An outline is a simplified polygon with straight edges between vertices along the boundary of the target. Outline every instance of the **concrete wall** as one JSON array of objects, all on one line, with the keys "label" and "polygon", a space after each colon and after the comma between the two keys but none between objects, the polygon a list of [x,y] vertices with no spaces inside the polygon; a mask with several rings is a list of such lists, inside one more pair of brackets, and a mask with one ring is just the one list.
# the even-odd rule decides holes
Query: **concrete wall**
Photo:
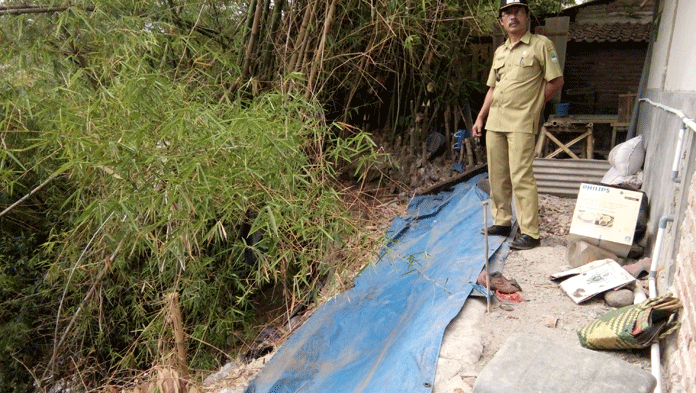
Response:
[{"label": "concrete wall", "polygon": [[[695,166],[693,161],[695,157],[696,145],[693,131],[686,131],[679,163],[679,177],[681,182],[672,182],[672,166],[676,152],[679,130],[683,123],[676,115],[645,103],[640,103],[637,132],[643,135],[646,152],[644,167],[644,190],[648,196],[650,204],[650,214],[646,251],[652,252],[651,243],[655,241],[660,218],[666,215],[673,215],[676,223],[680,223],[684,216],[689,180],[694,173]],[[689,118],[696,114],[696,92],[670,92],[650,90],[643,96],[655,102],[683,111]],[[670,267],[670,261],[675,256],[679,241],[677,224],[668,229],[669,236],[663,246],[665,265]],[[671,273],[665,277],[671,281]],[[671,267],[667,272],[675,270]]]},{"label": "concrete wall", "polygon": [[[639,109],[637,133],[643,135],[646,154],[644,169],[644,189],[650,201],[650,219],[646,239],[647,255],[651,255],[660,218],[666,215],[674,215],[675,221],[667,227],[663,246],[659,254],[658,290],[660,294],[673,291],[686,306],[680,317],[682,326],[679,332],[666,341],[664,346],[665,384],[666,391],[671,393],[696,391],[696,293],[696,205],[696,180],[693,175],[696,164],[696,143],[695,132],[687,129],[684,141],[685,148],[679,156],[679,182],[671,181],[672,164],[675,153],[680,126],[683,124],[676,115],[642,102]],[[696,34],[696,2],[692,0],[661,0],[661,17],[658,35],[653,47],[644,97],[661,104],[680,110],[689,118],[696,118],[696,79],[692,76],[696,67],[696,51],[694,45]]]},{"label": "concrete wall", "polygon": [[696,91],[696,80],[693,76],[696,59],[696,51],[694,47],[696,28],[694,21],[696,14],[696,3],[692,0],[664,0],[663,3],[657,39],[654,47],[648,82],[649,89],[675,92],[679,91],[692,92]]}]

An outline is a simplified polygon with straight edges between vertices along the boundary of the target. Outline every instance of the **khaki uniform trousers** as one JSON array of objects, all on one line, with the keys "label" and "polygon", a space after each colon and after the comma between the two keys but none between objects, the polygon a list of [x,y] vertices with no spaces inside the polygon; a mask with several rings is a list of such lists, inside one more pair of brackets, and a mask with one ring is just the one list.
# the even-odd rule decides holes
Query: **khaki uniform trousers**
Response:
[{"label": "khaki uniform trousers", "polygon": [[510,226],[512,221],[512,208],[511,203],[514,196],[515,210],[521,233],[539,239],[538,191],[532,167],[534,157],[535,135],[531,133],[487,131],[486,136],[488,169],[491,193],[491,212],[495,225]]}]

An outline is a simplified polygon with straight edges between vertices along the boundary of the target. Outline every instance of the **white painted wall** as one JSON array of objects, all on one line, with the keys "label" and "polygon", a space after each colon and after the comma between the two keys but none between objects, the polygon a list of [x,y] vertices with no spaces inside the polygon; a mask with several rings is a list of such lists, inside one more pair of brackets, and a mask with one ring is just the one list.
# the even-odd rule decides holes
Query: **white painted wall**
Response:
[{"label": "white painted wall", "polygon": [[653,56],[647,88],[661,91],[696,91],[696,38],[696,0],[662,0],[663,7],[661,13],[660,23],[657,40],[654,45]]},{"label": "white painted wall", "polygon": [[[646,89],[642,97],[681,111],[689,118],[696,118],[696,0],[660,0],[660,11],[661,17],[657,38],[653,44]],[[685,184],[673,182],[671,178],[673,159],[675,155],[680,127],[682,123],[678,117],[661,109],[642,103],[639,108],[639,116],[636,130],[637,134],[642,134],[646,151],[643,189],[648,196],[650,204],[650,219],[648,225],[648,236],[644,240],[647,251],[651,253],[660,218],[666,215],[673,215],[677,224],[683,219],[687,196]],[[690,179],[696,168],[696,133],[688,131],[684,141],[685,147],[680,169],[680,179]],[[673,272],[670,265],[679,246],[679,226],[674,226],[669,229],[668,237],[661,251],[661,259],[666,262],[665,284],[670,284]]]},{"label": "white painted wall", "polygon": [[[674,221],[665,232],[665,241],[659,254],[658,289],[660,295],[669,291],[674,279],[676,267],[675,259],[680,249],[681,227],[688,204],[688,188],[696,167],[696,132],[690,130],[686,132],[679,170],[680,182],[672,182],[671,177],[671,168],[676,149],[681,121],[676,115],[642,102],[638,114],[637,133],[643,135],[646,152],[644,167],[644,188],[650,203],[650,214],[646,247],[651,257],[660,218],[666,215],[674,216]],[[689,118],[696,118],[696,0],[659,0],[661,17],[657,40],[652,44],[651,62],[645,91],[642,97],[681,111]],[[683,382],[695,380],[694,368],[684,369],[681,365],[678,351],[666,351],[663,365],[669,364],[663,379],[664,393],[681,393],[686,391]]]}]

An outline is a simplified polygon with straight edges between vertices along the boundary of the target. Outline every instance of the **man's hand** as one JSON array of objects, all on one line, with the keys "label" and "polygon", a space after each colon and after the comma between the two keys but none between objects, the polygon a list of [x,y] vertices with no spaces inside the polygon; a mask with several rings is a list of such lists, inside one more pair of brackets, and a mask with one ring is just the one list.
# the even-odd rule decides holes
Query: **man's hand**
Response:
[{"label": "man's hand", "polygon": [[484,120],[487,116],[489,112],[492,103],[494,87],[490,87],[485,97],[483,105],[472,128],[472,136],[477,137],[481,137],[484,124]]},{"label": "man's hand", "polygon": [[475,123],[472,128],[472,136],[475,137],[481,137],[483,128],[483,120],[479,118],[478,117]]}]

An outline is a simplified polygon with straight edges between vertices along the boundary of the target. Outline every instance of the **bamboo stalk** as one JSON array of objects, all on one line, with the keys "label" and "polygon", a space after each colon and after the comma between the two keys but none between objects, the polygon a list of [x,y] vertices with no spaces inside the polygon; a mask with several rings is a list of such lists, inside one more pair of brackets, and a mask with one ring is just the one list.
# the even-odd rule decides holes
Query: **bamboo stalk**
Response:
[{"label": "bamboo stalk", "polygon": [[[51,13],[62,12],[71,9],[71,7],[51,7],[29,6],[18,6],[14,7],[4,7],[0,8],[0,16],[5,15],[17,15],[28,14],[47,13]],[[90,12],[94,11],[94,7],[87,7],[82,9]]]},{"label": "bamboo stalk", "polygon": [[186,378],[188,377],[188,367],[187,358],[186,343],[184,334],[183,323],[179,301],[179,292],[173,292],[166,296],[166,300],[169,314],[169,321],[171,324],[175,342],[177,357],[177,365],[176,367],[180,374]]},{"label": "bamboo stalk", "polygon": [[249,77],[250,71],[250,66],[252,54],[256,39],[259,34],[260,28],[260,22],[263,16],[263,12],[264,6],[261,1],[256,1],[256,8],[250,36],[247,45],[243,64],[242,68],[242,72],[243,80],[245,80]]},{"label": "bamboo stalk", "polygon": [[[358,80],[354,83],[345,105],[343,119],[346,123],[348,120],[348,113],[350,109],[350,103],[356,92],[364,75],[368,56],[362,56],[357,68],[358,72]],[[377,25],[375,25],[374,31],[370,40],[364,52],[366,53],[370,53],[375,41],[375,39],[377,36]]]},{"label": "bamboo stalk", "polygon": [[[252,27],[254,19],[253,17],[257,6],[257,0],[251,0],[245,16],[246,22],[242,34],[242,42],[246,42],[248,40]],[[238,64],[244,64],[244,56],[246,52],[246,47],[242,46],[239,50],[238,57]]]},{"label": "bamboo stalk", "polygon": [[472,138],[471,137],[465,139],[466,150],[467,156],[467,167],[473,167],[475,164],[474,159],[474,155],[472,145]]},{"label": "bamboo stalk", "polygon": [[[465,149],[465,145],[468,138],[467,139],[463,139],[463,141],[461,145],[460,144],[459,157],[459,162],[462,163],[463,163],[463,157]],[[463,118],[462,112],[460,107],[457,107],[457,111],[462,115],[462,120]]]},{"label": "bamboo stalk", "polygon": [[[390,108],[387,123],[392,125],[392,141],[396,139],[397,135],[398,123],[398,119],[400,111],[400,107],[402,100],[402,85],[400,75],[398,72],[395,77],[395,81],[394,83],[395,87],[390,104]],[[406,135],[403,136],[402,141],[403,146],[406,146]]]},{"label": "bamboo stalk", "polygon": [[446,142],[448,146],[446,150],[448,159],[452,157],[453,149],[451,142],[450,144],[451,139],[450,124],[451,108],[449,104],[447,104],[445,110],[444,114],[445,134]]},{"label": "bamboo stalk", "polygon": [[272,73],[272,58],[271,54],[273,50],[274,42],[274,38],[273,36],[276,30],[277,30],[285,0],[276,0],[275,5],[273,12],[271,16],[271,20],[267,32],[267,40],[263,52],[263,59],[261,63],[264,68],[269,72],[267,73]]},{"label": "bamboo stalk", "polygon": [[304,52],[308,39],[308,26],[310,22],[312,16],[315,14],[318,1],[317,0],[306,6],[304,16],[296,42],[296,44],[300,44],[295,46],[296,48],[290,59],[289,68],[290,71],[297,71],[298,65],[298,59],[304,58]]},{"label": "bamboo stalk", "polygon": [[313,95],[317,93],[313,91],[317,72],[322,66],[326,41],[329,29],[332,23],[335,12],[337,0],[332,0],[331,4],[326,13],[321,39],[314,58],[311,69],[304,98],[309,99]]},{"label": "bamboo stalk", "polygon": [[[468,148],[473,150],[471,154],[470,165],[478,165],[485,161],[483,154],[480,148],[479,138],[478,137],[470,141]],[[471,131],[473,128],[473,120],[470,106],[468,101],[464,106],[464,112],[462,116],[466,124],[466,127]]]}]

